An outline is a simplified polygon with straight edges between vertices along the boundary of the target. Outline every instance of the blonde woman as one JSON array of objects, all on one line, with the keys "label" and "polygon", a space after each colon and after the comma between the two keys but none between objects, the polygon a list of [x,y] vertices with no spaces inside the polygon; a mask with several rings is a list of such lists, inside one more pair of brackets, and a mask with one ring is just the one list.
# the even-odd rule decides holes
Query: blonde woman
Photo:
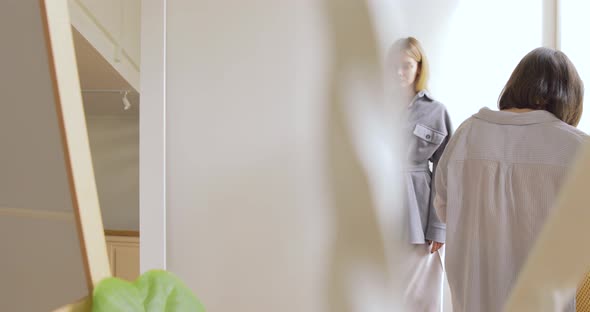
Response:
[{"label": "blonde woman", "polygon": [[445,224],[438,218],[433,207],[434,194],[433,173],[452,133],[452,128],[449,115],[444,105],[434,99],[427,90],[429,71],[427,58],[419,41],[412,37],[397,40],[392,46],[388,55],[388,61],[392,69],[396,99],[404,109],[403,132],[406,136],[406,162],[404,172],[406,188],[404,205],[408,215],[409,239],[408,244],[412,244],[411,254],[405,257],[408,286],[405,296],[408,311],[423,312],[440,312],[443,274],[442,255],[446,229]]}]

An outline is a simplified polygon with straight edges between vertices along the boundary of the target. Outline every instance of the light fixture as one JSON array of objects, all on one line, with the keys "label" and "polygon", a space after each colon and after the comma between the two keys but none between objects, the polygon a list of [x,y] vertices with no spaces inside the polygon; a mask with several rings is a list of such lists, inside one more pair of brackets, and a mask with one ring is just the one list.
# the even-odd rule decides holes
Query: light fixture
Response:
[{"label": "light fixture", "polygon": [[127,89],[124,93],[122,100],[123,106],[124,106],[124,110],[129,110],[131,106],[131,103],[129,101],[127,96],[128,96],[129,91]]},{"label": "light fixture", "polygon": [[123,109],[126,111],[130,109],[132,105],[128,98],[129,93],[133,92],[137,92],[135,91],[130,90],[112,89],[84,89],[82,90],[81,90],[83,94],[88,93],[109,93],[118,94],[122,95],[122,99]]}]

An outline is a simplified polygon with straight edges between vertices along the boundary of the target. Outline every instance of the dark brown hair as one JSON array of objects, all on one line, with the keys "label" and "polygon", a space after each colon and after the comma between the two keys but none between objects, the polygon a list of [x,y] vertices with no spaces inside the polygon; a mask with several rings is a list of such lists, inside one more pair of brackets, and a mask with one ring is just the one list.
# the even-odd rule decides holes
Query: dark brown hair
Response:
[{"label": "dark brown hair", "polygon": [[519,62],[501,93],[499,99],[499,106],[500,110],[515,108],[541,110],[545,110],[553,114],[561,120],[573,126],[577,126],[582,115],[583,107],[583,97],[584,89],[583,84],[574,65],[563,52],[547,48],[537,48],[530,52]]},{"label": "dark brown hair", "polygon": [[389,57],[392,58],[395,54],[404,53],[413,59],[418,63],[418,70],[416,79],[414,84],[414,88],[416,92],[427,89],[427,84],[429,77],[429,65],[428,60],[420,43],[416,38],[412,37],[408,37],[406,38],[402,38],[393,43],[389,51]]}]

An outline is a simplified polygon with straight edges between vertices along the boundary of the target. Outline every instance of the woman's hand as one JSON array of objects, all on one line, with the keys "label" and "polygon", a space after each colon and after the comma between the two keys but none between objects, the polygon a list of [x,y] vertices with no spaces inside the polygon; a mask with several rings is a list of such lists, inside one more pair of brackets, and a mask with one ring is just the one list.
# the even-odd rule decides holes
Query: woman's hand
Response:
[{"label": "woman's hand", "polygon": [[444,244],[445,243],[437,242],[433,242],[429,240],[427,240],[428,245],[432,244],[431,254],[432,253],[434,253],[440,249]]}]

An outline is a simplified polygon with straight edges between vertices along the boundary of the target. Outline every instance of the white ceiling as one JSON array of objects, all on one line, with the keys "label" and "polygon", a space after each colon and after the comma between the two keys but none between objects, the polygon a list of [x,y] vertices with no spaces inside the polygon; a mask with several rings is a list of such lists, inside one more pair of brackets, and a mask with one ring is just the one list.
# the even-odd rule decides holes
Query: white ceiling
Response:
[{"label": "white ceiling", "polygon": [[132,107],[127,111],[123,109],[122,94],[116,93],[98,93],[82,92],[86,114],[89,116],[106,116],[129,117],[137,118],[139,115],[139,94],[109,63],[76,29],[72,27],[74,42],[79,73],[80,82],[82,90],[114,89],[115,90],[131,90],[128,97]]}]

